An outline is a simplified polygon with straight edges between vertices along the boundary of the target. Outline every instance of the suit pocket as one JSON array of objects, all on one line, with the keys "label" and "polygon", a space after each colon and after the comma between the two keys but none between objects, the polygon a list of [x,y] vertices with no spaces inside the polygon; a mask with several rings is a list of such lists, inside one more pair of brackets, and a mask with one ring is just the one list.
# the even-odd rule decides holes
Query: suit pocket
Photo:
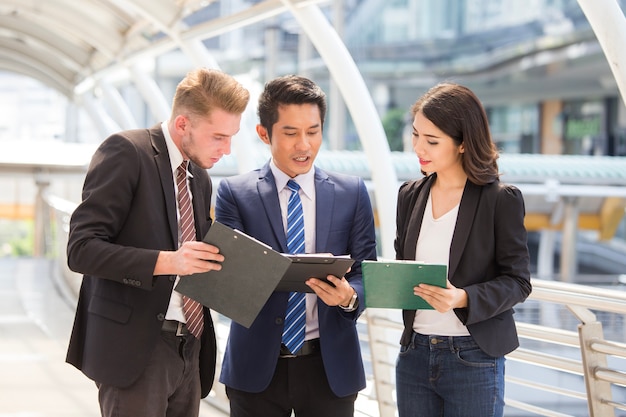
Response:
[{"label": "suit pocket", "polygon": [[127,305],[98,296],[93,296],[90,301],[88,312],[123,324],[128,322],[133,309]]}]

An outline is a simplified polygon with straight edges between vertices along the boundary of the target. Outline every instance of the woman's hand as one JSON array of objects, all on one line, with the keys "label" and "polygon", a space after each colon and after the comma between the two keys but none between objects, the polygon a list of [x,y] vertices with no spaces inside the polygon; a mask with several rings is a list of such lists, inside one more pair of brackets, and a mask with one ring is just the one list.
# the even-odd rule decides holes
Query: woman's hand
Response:
[{"label": "woman's hand", "polygon": [[448,280],[447,283],[447,287],[443,288],[436,286],[425,284],[419,284],[419,286],[414,287],[414,294],[421,297],[437,311],[443,313],[447,312],[455,308],[467,307],[467,293],[462,289],[454,287]]}]

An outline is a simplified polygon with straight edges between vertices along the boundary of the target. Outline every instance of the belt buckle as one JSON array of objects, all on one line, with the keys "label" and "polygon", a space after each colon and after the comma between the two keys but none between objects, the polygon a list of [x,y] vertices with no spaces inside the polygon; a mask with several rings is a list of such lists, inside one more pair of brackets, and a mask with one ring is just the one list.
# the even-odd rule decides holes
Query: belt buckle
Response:
[{"label": "belt buckle", "polygon": [[177,322],[177,327],[175,335],[178,336],[184,336],[187,335],[183,332],[184,330],[185,323],[179,322]]},{"label": "belt buckle", "polygon": [[295,354],[291,353],[287,347],[283,344],[281,344],[281,350],[280,348],[279,358],[295,358],[298,356]]}]

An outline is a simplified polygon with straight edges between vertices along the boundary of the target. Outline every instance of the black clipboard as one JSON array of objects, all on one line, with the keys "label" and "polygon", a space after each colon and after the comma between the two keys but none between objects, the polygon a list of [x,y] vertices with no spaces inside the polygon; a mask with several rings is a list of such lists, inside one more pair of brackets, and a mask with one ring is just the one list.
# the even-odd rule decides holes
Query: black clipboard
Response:
[{"label": "black clipboard", "polygon": [[291,260],[259,241],[243,233],[215,221],[211,226],[203,241],[218,247],[225,258],[220,271],[212,271],[181,277],[175,289],[179,292],[224,315],[245,327],[249,328],[271,295],[276,286],[291,264]]},{"label": "black clipboard", "polygon": [[347,273],[354,262],[349,256],[338,256],[319,254],[305,254],[297,255],[285,254],[284,256],[291,260],[291,264],[280,281],[277,283],[276,291],[292,291],[313,293],[314,292],[309,286],[305,284],[305,281],[312,277],[320,279],[329,284],[334,286],[331,282],[326,279],[327,275],[333,275],[341,278]]},{"label": "black clipboard", "polygon": [[384,308],[414,310],[421,309],[434,309],[425,300],[413,294],[413,288],[419,284],[424,283],[445,288],[447,277],[447,264],[430,264],[422,262],[406,260],[366,261],[361,264],[362,270],[365,300],[365,307],[370,308]]},{"label": "black clipboard", "polygon": [[335,256],[324,254],[311,254],[295,255],[283,254],[274,250],[264,243],[240,231],[231,228],[219,222],[214,222],[202,241],[218,247],[225,258],[220,271],[212,271],[181,277],[175,289],[179,292],[224,315],[247,328],[251,326],[258,314],[274,291],[286,291],[313,292],[304,282],[311,277],[327,280],[326,276],[330,274],[341,277],[347,272],[354,261],[347,256]]}]

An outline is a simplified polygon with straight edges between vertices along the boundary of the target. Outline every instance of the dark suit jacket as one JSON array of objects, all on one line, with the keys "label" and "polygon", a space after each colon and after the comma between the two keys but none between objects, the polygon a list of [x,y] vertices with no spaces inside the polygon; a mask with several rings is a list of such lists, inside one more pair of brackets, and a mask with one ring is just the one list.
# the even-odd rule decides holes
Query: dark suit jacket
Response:
[{"label": "dark suit jacket", "polygon": [[[516,187],[496,182],[483,186],[479,186],[467,181],[461,201],[450,250],[448,279],[453,285],[464,289],[468,296],[468,307],[454,310],[458,318],[466,326],[476,342],[485,353],[495,357],[502,356],[517,348],[519,344],[513,316],[513,306],[525,300],[531,291],[527,237],[524,221],[525,210],[522,194]],[[405,183],[400,187],[397,211],[397,232],[395,247],[397,259],[415,260],[416,246],[429,193],[436,174],[422,179]],[[409,345],[415,311],[403,311],[404,330],[401,340],[402,346]]]},{"label": "dark suit jacket", "polygon": [[[149,129],[127,131],[112,135],[102,143],[94,155],[87,173],[83,189],[82,202],[72,214],[67,252],[69,268],[84,274],[72,333],[66,360],[97,382],[123,387],[131,385],[143,371],[159,336],[176,276],[152,276],[159,251],[177,250],[178,243],[176,199],[171,165],[165,139],[160,126]],[[212,186],[206,170],[190,164],[196,233],[199,238],[207,232],[211,224],[210,209]],[[216,347],[214,330],[209,311],[205,309],[205,329],[202,336],[200,367],[203,397],[209,393],[214,378]]]},{"label": "dark suit jacket", "polygon": [[[371,205],[364,182],[358,177],[326,173],[316,168],[315,173],[316,207],[316,253],[324,252],[339,255],[349,254],[356,262],[346,277],[357,292],[360,301],[358,309],[353,312],[346,312],[337,306],[329,307],[318,299],[318,310],[321,352],[330,387],[337,396],[343,397],[357,392],[366,386],[364,372],[355,322],[363,310],[363,290],[360,260],[376,258],[375,230]],[[277,364],[289,292],[274,292],[269,299],[249,329],[232,322],[219,381],[230,387],[247,392],[261,392],[269,385]],[[266,243],[279,252],[287,253],[286,241],[275,179],[267,163],[262,169],[222,180],[218,188],[216,207],[216,220],[246,233]]]}]

